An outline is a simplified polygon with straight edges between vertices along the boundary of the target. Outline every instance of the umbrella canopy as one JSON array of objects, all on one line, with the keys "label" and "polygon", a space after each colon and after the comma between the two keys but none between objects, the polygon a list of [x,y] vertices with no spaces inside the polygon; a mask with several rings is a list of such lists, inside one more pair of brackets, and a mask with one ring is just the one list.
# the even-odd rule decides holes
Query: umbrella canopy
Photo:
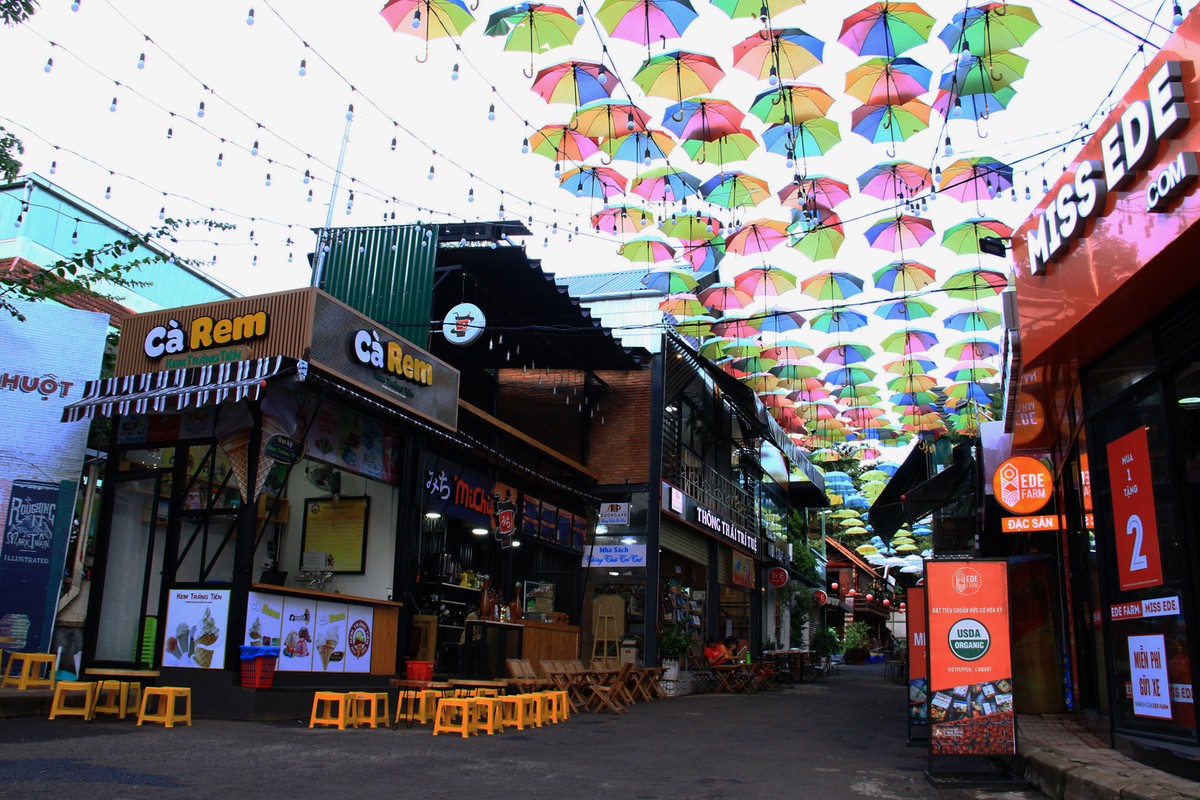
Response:
[{"label": "umbrella canopy", "polygon": [[881,341],[885,351],[907,355],[907,354],[924,352],[937,343],[937,336],[929,331],[919,330],[906,330],[888,335]]},{"label": "umbrella canopy", "polygon": [[990,237],[1005,239],[1010,238],[1013,232],[1011,228],[998,220],[975,218],[953,225],[944,232],[942,238],[942,245],[953,252],[961,255],[970,254],[977,254],[983,252],[980,244],[981,238]]},{"label": "umbrella canopy", "polygon": [[840,203],[850,198],[850,192],[847,184],[830,177],[822,175],[812,175],[794,180],[779,191],[778,196],[783,205],[802,210],[818,207],[831,210]]},{"label": "umbrella canopy", "polygon": [[1008,287],[1008,278],[1003,272],[978,268],[956,272],[945,280],[942,285],[947,296],[969,300],[976,300],[981,297],[995,296]]},{"label": "umbrella canopy", "polygon": [[678,319],[703,315],[705,308],[695,296],[689,293],[680,293],[666,296],[659,304],[659,309]]},{"label": "umbrella canopy", "polygon": [[851,114],[852,131],[875,143],[897,142],[905,141],[917,132],[925,129],[929,126],[930,107],[919,100],[912,100],[902,104],[867,104],[853,110]]},{"label": "umbrella canopy", "polygon": [[672,202],[699,194],[699,180],[690,174],[669,166],[648,169],[630,180],[629,191],[647,200]]},{"label": "umbrella canopy", "polygon": [[824,44],[821,40],[798,28],[782,28],[756,32],[733,47],[733,63],[734,67],[760,80],[771,80],[772,82],[794,80],[822,61]]},{"label": "umbrella canopy", "polygon": [[681,240],[682,249],[679,253],[680,257],[687,261],[696,273],[707,273],[716,269],[725,255],[725,246],[723,236],[707,240]]},{"label": "umbrella canopy", "polygon": [[995,93],[1002,89],[1011,87],[1014,82],[1024,77],[1029,60],[1015,53],[1004,51],[997,51],[989,55],[982,57],[965,53],[958,57],[952,67],[942,74],[939,80],[939,88],[963,96],[967,95]]},{"label": "umbrella canopy", "polygon": [[818,300],[842,300],[860,293],[863,288],[863,281],[850,273],[841,271],[828,270],[816,274],[802,281],[799,287],[803,293]]},{"label": "umbrella canopy", "polygon": [[796,284],[796,277],[791,273],[777,266],[764,265],[747,270],[735,276],[734,282],[736,287],[756,297],[772,297],[795,288]]},{"label": "umbrella canopy", "polygon": [[532,77],[533,56],[572,43],[579,30],[574,16],[559,6],[536,3],[520,3],[492,13],[489,17],[484,33],[490,36],[505,37],[504,50],[530,53],[530,71],[528,75]]},{"label": "umbrella canopy", "polygon": [[966,51],[981,56],[1022,46],[1027,43],[1030,38],[1041,26],[1031,8],[1003,2],[986,2],[978,6],[966,8],[953,16],[951,23],[938,36],[952,52]]},{"label": "umbrella canopy", "polygon": [[816,85],[785,83],[756,96],[750,109],[751,113],[766,123],[794,123],[824,118],[833,101],[833,97]]},{"label": "umbrella canopy", "polygon": [[944,90],[939,91],[932,105],[933,109],[948,119],[967,119],[976,120],[987,119],[992,112],[1005,109],[1016,93],[1015,88],[1007,87],[991,93],[961,94]]},{"label": "umbrella canopy", "polygon": [[667,98],[680,102],[685,98],[710,92],[726,74],[712,56],[681,50],[676,50],[649,57],[633,77],[634,82],[647,94]]},{"label": "umbrella canopy", "polygon": [[746,160],[755,151],[759,148],[759,143],[751,132],[746,130],[740,130],[731,134],[720,136],[710,141],[702,139],[688,139],[683,141],[682,147],[696,163],[716,163],[720,169],[727,163]]},{"label": "umbrella canopy", "polygon": [[920,263],[911,261],[897,261],[889,264],[873,273],[873,280],[876,288],[886,291],[904,293],[919,290],[933,283],[935,279],[935,273],[932,268]]},{"label": "umbrella canopy", "polygon": [[946,347],[946,354],[950,357],[962,361],[972,361],[981,360],[998,355],[1000,347],[993,341],[974,338],[954,343]]},{"label": "umbrella canopy", "polygon": [[867,345],[860,343],[841,343],[823,349],[818,355],[827,364],[849,365],[867,362],[875,353],[874,349]]},{"label": "umbrella canopy", "polygon": [[695,214],[674,214],[663,220],[659,227],[662,232],[668,236],[687,241],[710,240],[721,238],[719,221],[713,217]]},{"label": "umbrella canopy", "polygon": [[616,234],[641,232],[654,224],[655,219],[653,213],[638,206],[632,206],[621,204],[607,206],[592,216],[591,220],[594,228],[599,231]]},{"label": "umbrella canopy", "polygon": [[841,141],[841,134],[837,124],[834,120],[823,118],[796,122],[788,124],[782,123],[769,126],[763,133],[763,142],[769,152],[791,158],[815,156],[825,154],[828,150]]},{"label": "umbrella canopy", "polygon": [[936,368],[937,364],[930,359],[921,357],[909,356],[886,363],[883,368],[889,373],[904,376],[924,374]]},{"label": "umbrella canopy", "polygon": [[611,99],[602,99],[587,104],[579,108],[572,117],[570,125],[571,129],[593,139],[612,138],[636,131],[648,131],[649,116],[643,111],[630,103]]},{"label": "umbrella canopy", "polygon": [[918,247],[934,235],[933,223],[928,220],[910,215],[900,215],[877,221],[868,228],[865,235],[871,247],[895,252],[900,250]]},{"label": "umbrella canopy", "polygon": [[[639,237],[630,240],[621,245],[618,252],[621,256],[635,263],[644,263],[653,264],[672,260],[676,251],[669,243],[661,239],[650,237]],[[643,284],[666,294],[681,292],[692,292],[696,287],[696,280],[690,270],[681,270],[673,268],[663,268],[650,271],[642,280]]]},{"label": "umbrella canopy", "polygon": [[646,46],[664,40],[678,38],[698,16],[689,0],[605,0],[594,15],[610,35]]},{"label": "umbrella canopy", "polygon": [[874,313],[884,319],[893,320],[911,320],[931,317],[934,310],[933,306],[923,300],[911,299],[892,301],[882,304],[875,309]]},{"label": "umbrella canopy", "polygon": [[639,162],[648,167],[653,160],[666,159],[676,146],[675,139],[665,132],[651,129],[646,131],[636,131],[620,136],[615,139],[604,139],[598,147],[613,160]]},{"label": "umbrella canopy", "polygon": [[726,251],[746,255],[751,255],[769,251],[789,240],[788,225],[783,221],[768,219],[758,219],[748,223],[726,237]]},{"label": "umbrella canopy", "polygon": [[958,362],[945,372],[947,379],[953,382],[962,381],[968,381],[979,382],[993,377],[1000,371],[995,367],[977,362]]},{"label": "umbrella canopy", "polygon": [[394,30],[422,38],[427,42],[432,38],[458,37],[474,22],[474,18],[465,2],[458,0],[391,0],[379,12]]},{"label": "umbrella canopy", "polygon": [[1001,321],[1001,316],[1000,312],[979,307],[971,307],[951,314],[945,318],[943,323],[947,328],[968,333],[987,330],[999,326]]},{"label": "umbrella canopy", "polygon": [[874,166],[858,177],[859,188],[865,194],[885,200],[906,200],[932,186],[930,170],[907,161],[887,161]]},{"label": "umbrella canopy", "polygon": [[837,334],[851,332],[867,325],[867,318],[863,313],[841,309],[833,309],[824,311],[813,317],[810,322],[810,327],[819,331]]},{"label": "umbrella canopy", "polygon": [[600,150],[594,140],[566,125],[550,125],[537,130],[530,138],[531,151],[558,163],[565,162],[582,162]]},{"label": "umbrella canopy", "polygon": [[874,4],[848,17],[844,20],[838,40],[857,54],[893,57],[928,41],[935,20],[917,4],[909,2],[891,2],[886,0]]},{"label": "umbrella canopy", "polygon": [[908,57],[889,58],[880,56],[871,58],[847,72],[845,87],[848,94],[866,104],[884,104],[903,103],[914,99],[928,91],[933,73],[918,62]]},{"label": "umbrella canopy", "polygon": [[602,65],[597,62],[581,60],[568,60],[543,69],[536,74],[531,89],[548,103],[568,103],[576,107],[611,96],[611,87],[617,82],[607,79],[607,73],[601,73]]},{"label": "umbrella canopy", "polygon": [[718,7],[733,19],[742,18],[759,18],[764,24],[768,23],[772,15],[803,4],[807,0],[713,0],[712,5]]},{"label": "umbrella canopy", "polygon": [[626,178],[613,168],[607,167],[580,167],[563,173],[560,179],[560,186],[578,197],[608,198],[625,193]]},{"label": "umbrella canopy", "polygon": [[736,287],[730,283],[716,283],[700,292],[698,298],[709,308],[722,312],[744,308],[753,301],[752,295]]},{"label": "umbrella canopy", "polygon": [[738,171],[719,173],[701,185],[701,192],[706,201],[725,208],[733,208],[747,206],[755,206],[770,197],[771,193],[766,181]]},{"label": "umbrella canopy", "polygon": [[693,97],[667,107],[663,119],[663,126],[680,139],[697,139],[705,141],[712,141],[720,137],[740,132],[745,115],[739,108],[728,100],[706,97]]},{"label": "umbrella canopy", "polygon": [[940,193],[962,201],[991,199],[1001,192],[1012,186],[1012,167],[989,157],[959,158],[942,171]]},{"label": "umbrella canopy", "polygon": [[832,212],[817,214],[817,220],[813,222],[811,212],[808,220],[802,219],[792,225],[790,229],[797,237],[793,249],[803,254],[813,261],[833,259],[846,239],[839,216]]}]

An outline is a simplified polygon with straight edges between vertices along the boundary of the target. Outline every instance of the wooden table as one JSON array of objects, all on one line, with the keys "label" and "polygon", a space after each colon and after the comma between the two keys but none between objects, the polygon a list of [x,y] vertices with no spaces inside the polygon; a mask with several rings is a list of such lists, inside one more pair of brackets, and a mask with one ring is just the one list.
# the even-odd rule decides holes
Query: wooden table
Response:
[{"label": "wooden table", "polygon": [[451,679],[447,682],[453,687],[458,688],[473,689],[478,688],[495,689],[499,692],[504,692],[510,685],[508,681],[502,680],[476,679]]},{"label": "wooden table", "polygon": [[[159,670],[134,668],[89,667],[82,670],[85,676],[96,680],[98,684],[94,698],[93,707],[89,713],[89,719],[94,716],[95,708],[99,700],[104,681],[115,681],[120,684],[118,688],[120,695],[119,708],[126,710],[120,712],[122,719],[129,710],[125,708],[130,684],[138,684],[139,699],[144,691],[144,684],[156,680],[160,675]],[[140,714],[140,708],[134,710],[135,714]]]},{"label": "wooden table", "polygon": [[748,675],[744,664],[731,663],[714,665],[711,668],[718,677],[718,684],[715,690],[717,692],[740,693],[748,690]]},{"label": "wooden table", "polygon": [[[397,698],[397,706],[398,710],[402,699],[406,692],[427,691],[439,691],[444,698],[446,693],[453,690],[453,685],[449,682],[411,680],[398,678],[393,678],[388,681],[391,686],[399,687]],[[411,729],[414,724],[414,703],[409,702],[408,711],[405,718],[406,728]],[[397,730],[399,726],[398,716],[396,721],[393,725],[393,730]]]}]

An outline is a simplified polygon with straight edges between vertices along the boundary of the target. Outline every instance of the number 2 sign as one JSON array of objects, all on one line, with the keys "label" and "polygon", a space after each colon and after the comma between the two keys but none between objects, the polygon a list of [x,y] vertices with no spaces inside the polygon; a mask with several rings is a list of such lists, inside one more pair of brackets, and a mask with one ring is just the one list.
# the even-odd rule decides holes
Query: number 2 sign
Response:
[{"label": "number 2 sign", "polygon": [[1163,581],[1151,475],[1148,442],[1145,428],[1139,427],[1109,444],[1107,450],[1112,497],[1120,589],[1127,590],[1161,585]]}]

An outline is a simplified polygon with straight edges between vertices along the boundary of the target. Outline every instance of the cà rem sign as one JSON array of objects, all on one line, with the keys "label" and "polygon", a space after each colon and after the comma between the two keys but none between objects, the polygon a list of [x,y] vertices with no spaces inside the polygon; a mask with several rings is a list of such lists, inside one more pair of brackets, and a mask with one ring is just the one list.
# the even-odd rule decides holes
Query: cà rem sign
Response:
[{"label": "c\u00e0 rem sign", "polygon": [[[1067,250],[1072,240],[1081,234],[1088,220],[1104,211],[1108,192],[1119,190],[1130,183],[1156,153],[1160,142],[1169,138],[1189,123],[1190,115],[1184,96],[1182,62],[1166,61],[1147,83],[1147,99],[1131,101],[1120,117],[1100,138],[1101,160],[1082,160],[1076,168],[1073,180],[1062,186],[1040,216],[1037,226],[1029,230],[1026,237],[1031,275],[1043,273],[1047,264],[1056,260]],[[1195,152],[1182,152],[1153,178],[1146,191],[1146,207],[1150,212],[1165,209],[1173,198],[1200,175]]]}]

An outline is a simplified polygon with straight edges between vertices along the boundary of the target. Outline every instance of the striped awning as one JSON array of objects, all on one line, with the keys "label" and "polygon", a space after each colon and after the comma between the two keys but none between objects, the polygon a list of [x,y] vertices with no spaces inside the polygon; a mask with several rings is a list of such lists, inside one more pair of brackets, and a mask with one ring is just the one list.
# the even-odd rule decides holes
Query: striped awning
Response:
[{"label": "striped awning", "polygon": [[167,372],[148,373],[86,382],[83,398],[66,406],[63,411],[62,422],[69,422],[101,416],[110,416],[134,413],[169,412],[217,404],[227,400],[237,401],[246,398],[257,400],[265,388],[266,382],[295,364],[294,360],[277,356],[208,366],[184,368]]}]

